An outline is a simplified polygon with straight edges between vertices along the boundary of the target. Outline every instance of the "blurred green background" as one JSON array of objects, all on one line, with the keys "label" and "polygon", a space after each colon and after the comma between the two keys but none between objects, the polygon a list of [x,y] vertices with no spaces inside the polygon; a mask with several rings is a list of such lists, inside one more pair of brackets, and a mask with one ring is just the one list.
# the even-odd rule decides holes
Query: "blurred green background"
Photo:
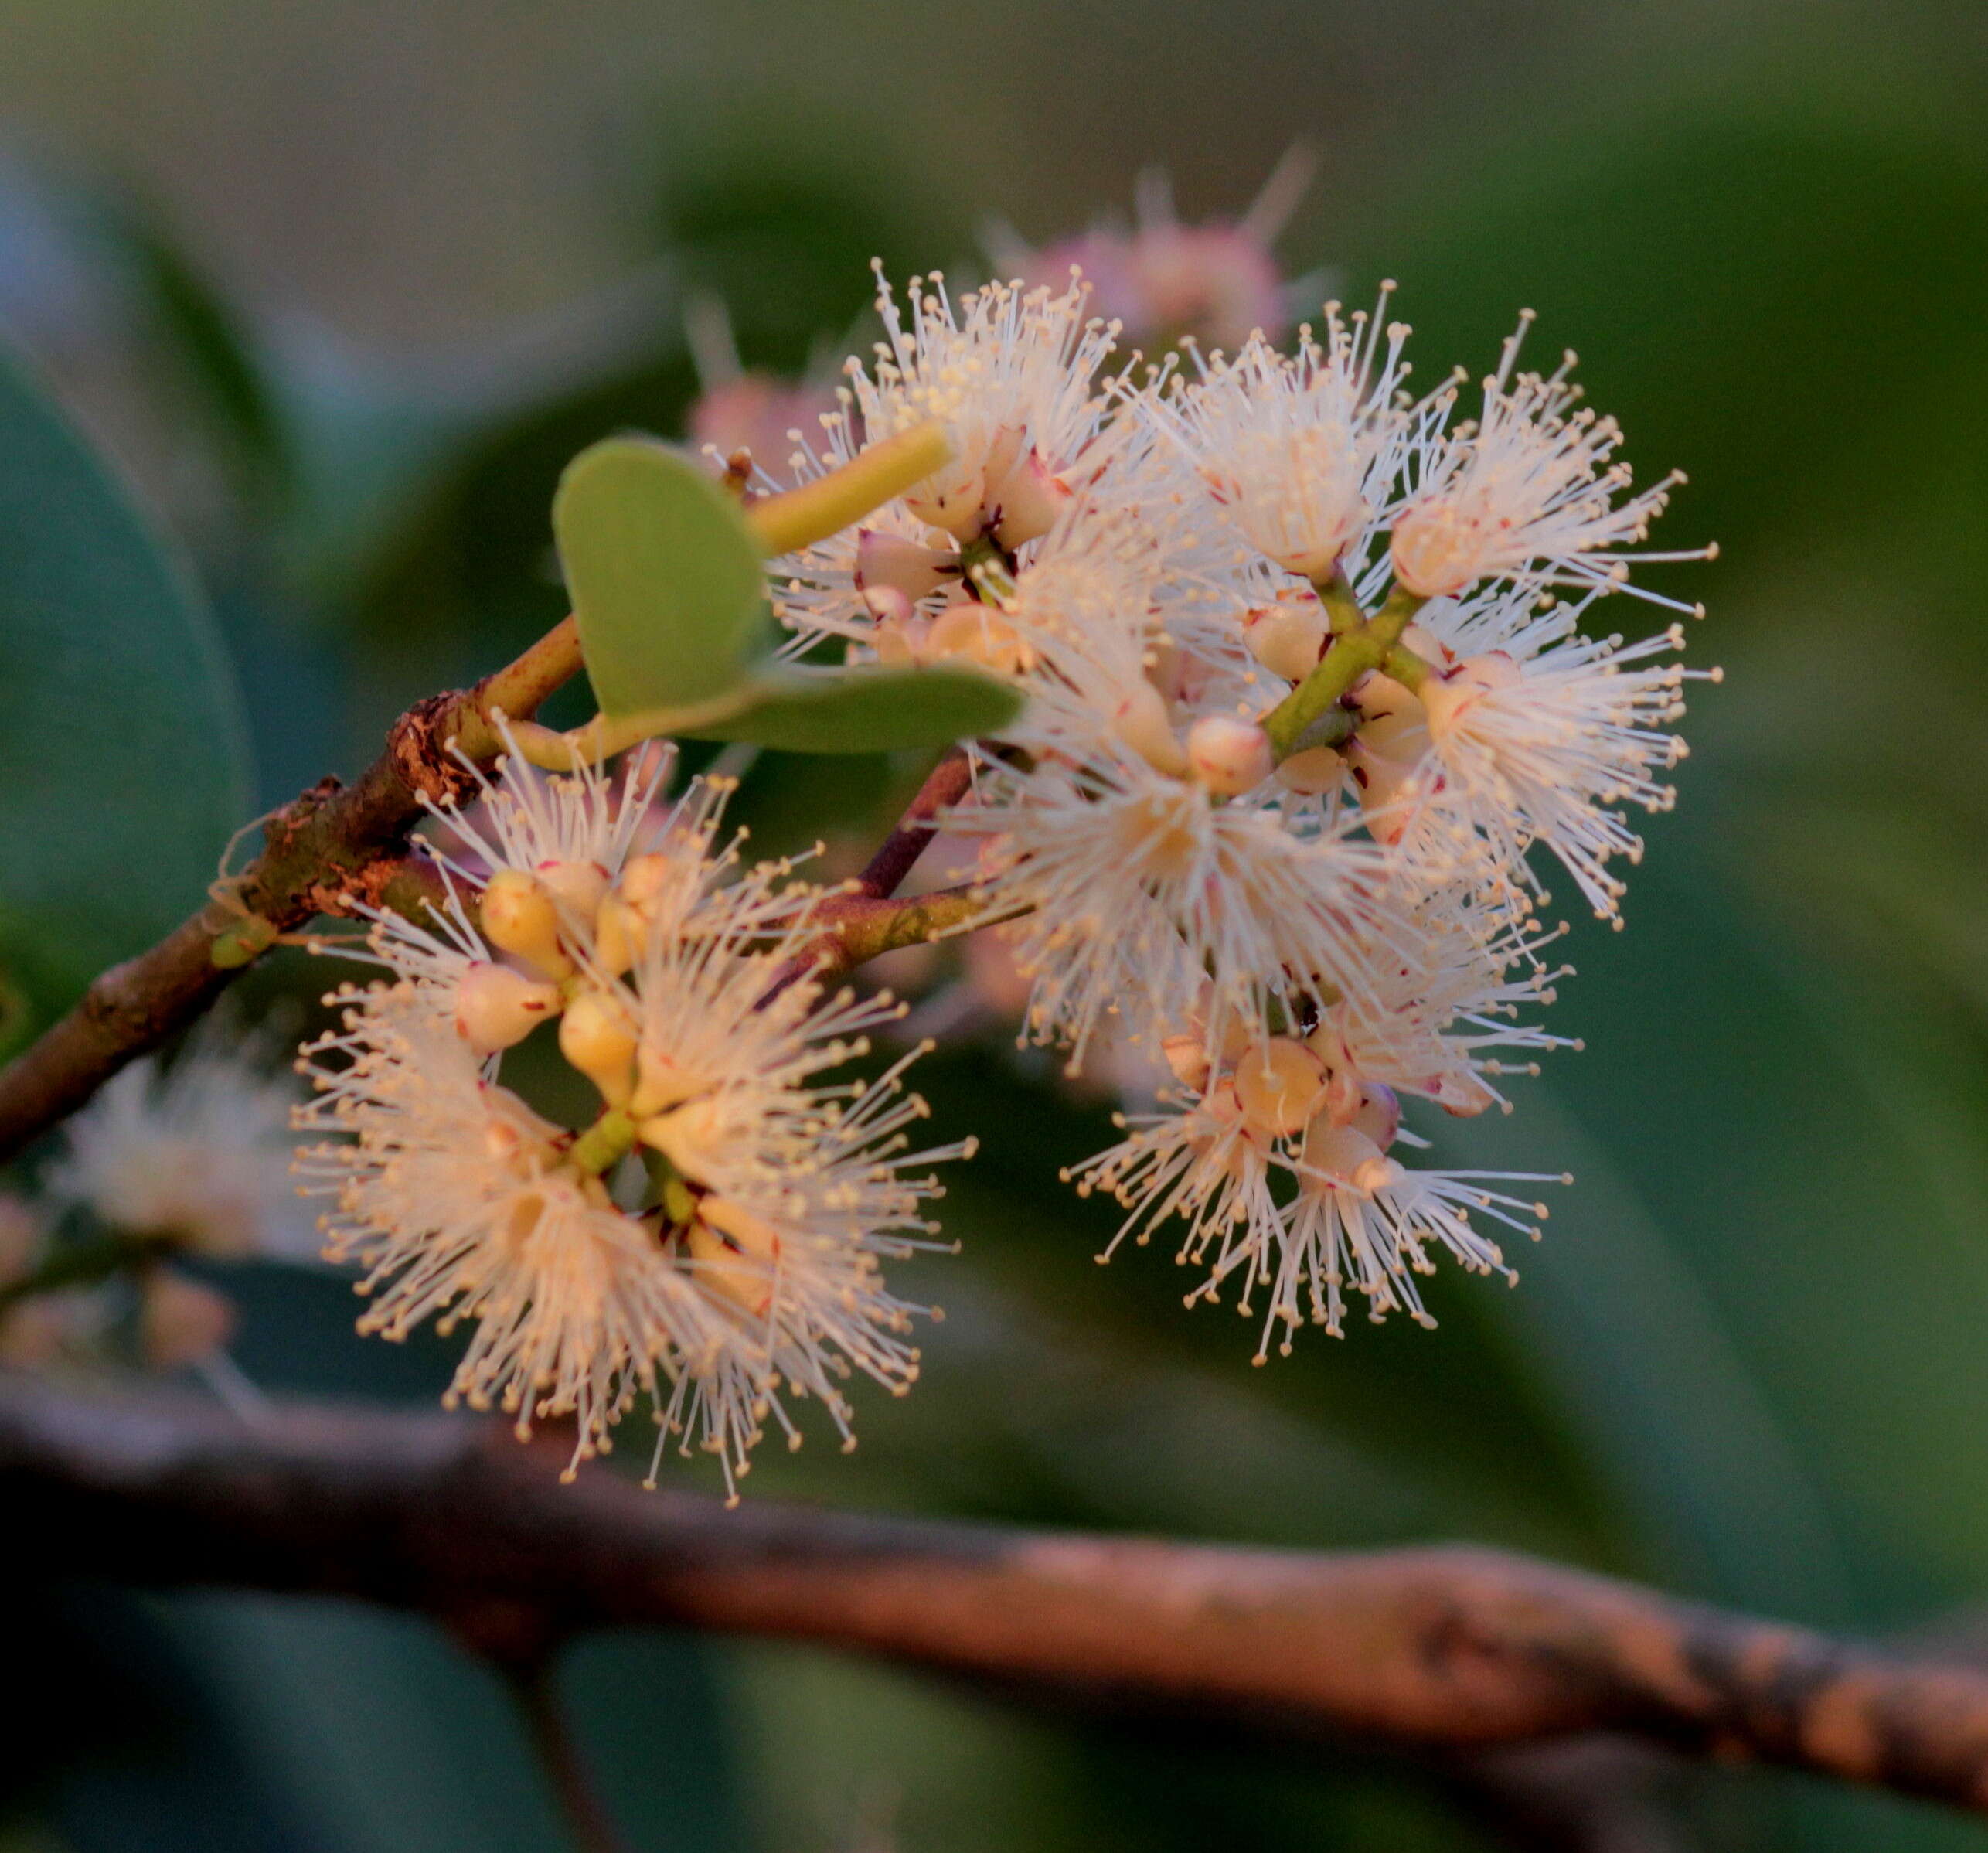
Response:
[{"label": "blurred green background", "polygon": [[[869,259],[971,271],[990,215],[1044,240],[1128,200],[1139,166],[1165,163],[1187,217],[1239,209],[1294,136],[1318,144],[1322,173],[1281,247],[1289,273],[1326,265],[1353,301],[1394,276],[1423,370],[1487,363],[1522,305],[1625,426],[1642,471],[1687,469],[1666,538],[1722,543],[1693,651],[1729,673],[1694,701],[1680,810],[1656,822],[1622,935],[1579,931],[1556,1026],[1588,1043],[1520,1092],[1515,1116],[1444,1129],[1461,1162],[1578,1174],[1516,1293],[1452,1273],[1431,1287],[1437,1334],[1397,1321],[1251,1371],[1251,1334],[1213,1311],[1188,1316],[1159,1250],[1094,1267],[1103,1221],[1056,1186],[1055,1163],[1101,1144],[1101,1113],[1050,1091],[997,1041],[928,1064],[941,1126],[989,1136],[951,1204],[965,1255],[924,1269],[948,1313],[912,1398],[860,1398],[860,1452],[766,1460],[753,1493],[1316,1547],[1463,1537],[1557,1554],[1738,1605],[1854,1631],[1943,1628],[1988,1590],[1988,11],[1976,5],[1332,0],[690,7],[621,0],[6,0],[0,19],[0,317],[181,540],[217,611],[246,703],[259,808],[363,760],[407,700],[487,669],[560,612],[546,513],[564,458],[614,427],[676,431],[695,382],[682,336],[687,291],[721,293],[747,362],[790,370],[859,324]],[[1045,1850],[1491,1848],[1509,1828],[1469,1781],[1391,1760],[1098,1730],[819,1654],[654,1637],[590,1641],[563,1668],[577,1729],[635,1846],[667,1853],[1044,1853]],[[15,1852],[540,1853],[564,1842],[498,1681],[423,1626],[342,1606],[213,1596],[158,1602],[92,1589],[36,1604],[12,1653],[39,1715],[1,1749]],[[1988,1839],[1936,1811],[1765,1774],[1680,1772],[1665,1793],[1678,1847],[1917,1851]],[[427,1398],[447,1374],[442,1351],[359,1345],[338,1281],[244,1273],[242,1367],[267,1389]],[[873,829],[916,766],[764,761],[744,806],[770,843]],[[259,1006],[322,982],[297,959],[252,981]],[[219,842],[199,846],[162,918],[197,896]]]}]

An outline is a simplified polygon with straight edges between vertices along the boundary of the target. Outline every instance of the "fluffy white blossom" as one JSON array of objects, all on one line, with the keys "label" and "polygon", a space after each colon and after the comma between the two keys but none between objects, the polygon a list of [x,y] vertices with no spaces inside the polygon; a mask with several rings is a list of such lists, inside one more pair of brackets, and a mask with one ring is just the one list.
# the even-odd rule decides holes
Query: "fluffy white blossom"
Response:
[{"label": "fluffy white blossom", "polygon": [[[526,1432],[536,1418],[570,1415],[578,1426],[574,1462],[606,1449],[614,1422],[645,1397],[665,1429],[718,1454],[730,1486],[770,1418],[798,1441],[785,1398],[817,1398],[847,1440],[846,1379],[860,1373],[900,1390],[915,1376],[917,1353],[904,1335],[915,1308],[885,1288],[880,1264],[934,1243],[922,1206],[938,1190],[922,1165],[964,1153],[965,1145],[907,1155],[905,1130],[924,1111],[896,1068],[866,1084],[832,1073],[867,1052],[866,1032],[899,1013],[887,999],[826,992],[812,973],[808,902],[781,863],[739,871],[736,847],[717,848],[723,789],[697,783],[663,817],[655,847],[634,857],[596,773],[546,779],[512,763],[480,795],[491,825],[475,838],[488,873],[478,907],[456,890],[434,928],[380,917],[370,943],[391,979],[335,994],[341,1026],[307,1047],[304,1066],[319,1092],[299,1123],[330,1136],[301,1158],[311,1188],[332,1199],[325,1225],[331,1258],[359,1263],[371,1304],[361,1328],[399,1339],[425,1321],[471,1328],[453,1393],[472,1406],[503,1408]],[[502,1042],[474,1000],[495,971],[549,990],[560,1054],[601,1093],[602,1112],[584,1129],[546,1119],[499,1078]]]}]

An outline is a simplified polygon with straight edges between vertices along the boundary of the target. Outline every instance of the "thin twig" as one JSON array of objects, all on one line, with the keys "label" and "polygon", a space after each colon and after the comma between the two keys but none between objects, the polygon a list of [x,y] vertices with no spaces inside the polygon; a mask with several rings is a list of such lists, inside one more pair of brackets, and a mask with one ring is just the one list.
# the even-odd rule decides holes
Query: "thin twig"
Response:
[{"label": "thin twig", "polygon": [[584,1756],[574,1736],[557,1690],[553,1659],[546,1657],[532,1667],[516,1669],[510,1680],[524,1722],[542,1769],[559,1803],[580,1853],[630,1853],[630,1848],[591,1781]]},{"label": "thin twig", "polygon": [[426,1613],[476,1637],[527,1616],[550,1638],[600,1625],[661,1624],[815,1640],[951,1671],[1044,1700],[1453,1753],[1612,1732],[1728,1759],[1750,1758],[1988,1810],[1988,1674],[1733,1614],[1571,1569],[1475,1548],[1315,1555],[931,1523],[648,1494],[597,1468],[562,1488],[553,1463],[488,1426],[444,1417],[278,1406],[253,1431],[203,1402],[87,1400],[32,1378],[0,1377],[0,1489],[18,1569],[159,1586],[211,1585],[343,1593]]},{"label": "thin twig", "polygon": [[938,829],[938,813],[964,799],[972,784],[972,760],[965,748],[955,745],[939,761],[858,879],[858,891],[872,898],[890,897],[904,881]]}]

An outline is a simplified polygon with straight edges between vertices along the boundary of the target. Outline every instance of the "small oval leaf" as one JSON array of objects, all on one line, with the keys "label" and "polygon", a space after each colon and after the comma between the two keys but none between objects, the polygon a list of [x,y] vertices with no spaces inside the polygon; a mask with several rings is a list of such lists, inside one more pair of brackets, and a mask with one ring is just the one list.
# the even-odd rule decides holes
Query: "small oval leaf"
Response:
[{"label": "small oval leaf", "polygon": [[590,677],[601,712],[611,717],[705,703],[736,686],[774,643],[760,548],[740,508],[704,469],[658,441],[618,438],[592,445],[567,465],[553,503],[553,523]]},{"label": "small oval leaf", "polygon": [[810,676],[792,673],[765,678],[751,703],[719,722],[680,730],[684,737],[747,741],[779,750],[816,753],[867,753],[904,748],[937,746],[996,731],[1010,723],[1020,710],[1022,699],[1013,689],[988,676],[965,669],[935,668],[910,669],[863,669]]}]

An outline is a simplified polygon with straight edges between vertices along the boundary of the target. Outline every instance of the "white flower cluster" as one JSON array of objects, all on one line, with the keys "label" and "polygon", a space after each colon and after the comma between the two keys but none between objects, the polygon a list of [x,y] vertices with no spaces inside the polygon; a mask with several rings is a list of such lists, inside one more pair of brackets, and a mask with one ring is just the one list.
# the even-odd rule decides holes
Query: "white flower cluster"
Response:
[{"label": "white flower cluster", "polygon": [[795,459],[804,480],[920,420],[944,420],[955,448],[948,467],[846,534],[774,564],[775,604],[800,653],[829,645],[859,661],[973,663],[1015,679],[1030,700],[1007,734],[975,745],[975,792],[947,825],[981,844],[975,877],[1033,984],[1027,1033],[1082,1063],[1101,1030],[1164,1058],[1173,1084],[1120,1144],[1077,1168],[1077,1186],[1116,1194],[1136,1240],[1171,1218],[1185,1226],[1180,1259],[1207,1269],[1190,1303],[1235,1284],[1244,1313],[1264,1295],[1261,1355],[1308,1320],[1338,1331],[1347,1293],[1427,1322],[1416,1281],[1445,1250],[1469,1270],[1510,1272],[1485,1223],[1527,1231],[1544,1209],[1494,1187],[1525,1179],[1409,1168],[1404,1095],[1468,1115],[1503,1103],[1498,1078],[1560,1039],[1526,1019],[1553,996],[1538,852],[1557,860],[1598,915],[1616,919],[1623,863],[1641,849],[1619,806],[1666,807],[1683,681],[1680,626],[1642,642],[1583,634],[1589,613],[1641,560],[1709,557],[1636,552],[1677,478],[1633,489],[1615,424],[1584,408],[1565,361],[1545,376],[1519,370],[1522,322],[1469,417],[1459,377],[1412,394],[1402,325],[1333,308],[1286,353],[1258,334],[1232,356],[1190,349],[1185,370],[1112,361],[1117,326],[1087,317],[1085,290],[994,284],[954,301],[937,278],[911,284],[908,323],[883,291],[888,339],[868,368],[855,361],[819,451]]},{"label": "white flower cluster", "polygon": [[[938,1187],[914,1167],[964,1153],[961,1146],[907,1156],[905,1131],[925,1110],[901,1085],[902,1062],[866,1084],[834,1077],[899,1007],[824,988],[808,960],[808,901],[785,863],[740,870],[736,846],[717,846],[726,783],[696,780],[673,805],[661,798],[672,760],[665,752],[611,779],[595,771],[547,778],[512,758],[472,805],[444,812],[448,896],[437,931],[382,915],[370,939],[391,980],[335,993],[342,1026],[307,1047],[301,1066],[318,1092],[301,1125],[331,1136],[300,1158],[311,1189],[332,1199],[325,1224],[332,1259],[358,1262],[372,1303],[361,1327],[400,1339],[425,1320],[475,1328],[454,1378],[454,1395],[473,1408],[502,1407],[526,1433],[536,1416],[570,1415],[578,1427],[574,1462],[607,1449],[612,1424],[646,1396],[663,1432],[719,1456],[730,1487],[770,1420],[798,1445],[790,1402],[816,1398],[849,1442],[846,1381],[858,1372],[900,1392],[917,1374],[910,1305],[887,1291],[880,1265],[933,1242],[921,1207]],[[583,1132],[545,1118],[498,1075],[505,1054],[556,1019],[558,1055],[598,1093],[600,1113]]]}]

